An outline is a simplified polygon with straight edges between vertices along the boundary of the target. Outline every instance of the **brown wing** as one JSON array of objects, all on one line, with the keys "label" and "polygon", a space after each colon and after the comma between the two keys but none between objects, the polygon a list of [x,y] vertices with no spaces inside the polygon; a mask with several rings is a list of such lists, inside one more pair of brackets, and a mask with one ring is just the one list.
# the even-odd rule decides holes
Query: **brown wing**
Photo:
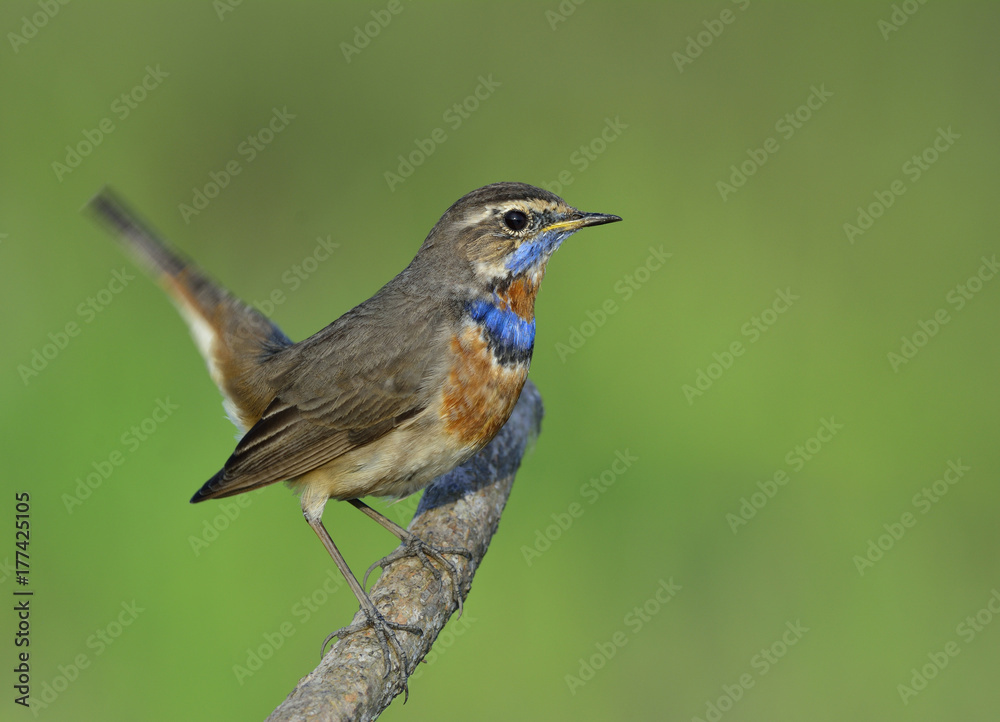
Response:
[{"label": "brown wing", "polygon": [[[277,395],[256,424],[245,435],[222,469],[193,496],[192,502],[238,494],[260,486],[300,476],[352,450],[371,443],[426,408],[443,368],[443,313],[423,313],[418,319],[402,313],[384,293],[359,306],[314,336],[279,353],[265,362],[273,367]],[[410,303],[411,299],[398,299],[395,304]]]}]

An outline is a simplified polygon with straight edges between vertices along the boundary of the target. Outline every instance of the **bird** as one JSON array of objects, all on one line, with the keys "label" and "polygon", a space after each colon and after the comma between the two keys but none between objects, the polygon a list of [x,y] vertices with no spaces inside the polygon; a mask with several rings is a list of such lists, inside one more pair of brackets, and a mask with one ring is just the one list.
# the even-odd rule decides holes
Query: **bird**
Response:
[{"label": "bird", "polygon": [[451,205],[429,232],[410,264],[373,295],[310,337],[294,344],[269,318],[225,289],[145,224],[112,188],[103,187],[87,206],[167,292],[187,324],[223,399],[224,410],[243,435],[224,465],[190,499],[194,503],[236,495],[284,480],[299,495],[302,513],[354,593],[366,620],[333,632],[324,642],[372,627],[386,660],[386,676],[392,667],[390,648],[397,653],[405,684],[408,664],[395,632],[421,633],[419,627],[387,621],[377,609],[359,583],[321,520],[329,499],[349,502],[400,539],[402,546],[367,570],[409,555],[435,559],[451,573],[457,608],[462,611],[456,568],[443,554],[465,554],[467,550],[434,548],[361,501],[366,496],[402,498],[422,489],[484,448],[509,418],[528,375],[535,339],[535,300],[550,257],[566,239],[582,228],[621,221],[617,215],[581,212],[550,191],[523,183],[499,182],[473,190]]}]

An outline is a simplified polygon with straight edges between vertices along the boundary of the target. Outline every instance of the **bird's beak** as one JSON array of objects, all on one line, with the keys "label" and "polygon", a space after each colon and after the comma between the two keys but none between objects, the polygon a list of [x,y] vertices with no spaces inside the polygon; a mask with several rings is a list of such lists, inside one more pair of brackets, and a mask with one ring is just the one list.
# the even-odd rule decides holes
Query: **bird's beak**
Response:
[{"label": "bird's beak", "polygon": [[598,213],[583,213],[578,211],[566,219],[552,224],[544,229],[547,231],[567,231],[572,232],[588,226],[593,226],[622,221],[621,217],[615,215]]}]

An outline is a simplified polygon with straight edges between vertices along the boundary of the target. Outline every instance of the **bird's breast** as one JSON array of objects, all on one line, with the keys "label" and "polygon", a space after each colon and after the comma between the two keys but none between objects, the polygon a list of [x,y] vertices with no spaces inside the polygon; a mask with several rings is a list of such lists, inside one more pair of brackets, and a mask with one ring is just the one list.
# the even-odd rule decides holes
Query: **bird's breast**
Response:
[{"label": "bird's breast", "polygon": [[448,434],[459,443],[479,449],[490,441],[508,419],[527,377],[534,343],[535,325],[533,314],[534,290],[515,282],[502,291],[466,304],[466,315],[460,330],[452,336],[449,347],[451,362],[442,393],[441,416]]},{"label": "bird's breast", "polygon": [[490,295],[475,299],[467,303],[465,309],[465,321],[478,329],[497,362],[507,366],[530,362],[535,336],[534,303],[537,292],[537,284],[526,278],[520,278],[504,284],[493,291]]}]

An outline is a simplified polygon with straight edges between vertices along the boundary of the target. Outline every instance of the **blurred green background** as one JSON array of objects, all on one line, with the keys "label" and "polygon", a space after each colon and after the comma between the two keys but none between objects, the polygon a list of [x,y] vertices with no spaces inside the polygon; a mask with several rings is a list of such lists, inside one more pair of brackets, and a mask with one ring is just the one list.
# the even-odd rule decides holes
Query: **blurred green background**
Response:
[{"label": "blurred green background", "polygon": [[[407,263],[438,216],[467,190],[502,179],[547,186],[581,209],[620,214],[626,222],[577,235],[554,257],[537,304],[538,332],[532,376],[547,403],[543,433],[521,469],[502,523],[465,608],[385,720],[699,720],[986,719],[996,717],[1000,596],[997,430],[1000,282],[995,275],[1000,6],[995,3],[728,3],[498,3],[14,2],[0,6],[0,302],[5,310],[2,362],[4,528],[0,588],[14,592],[13,493],[31,493],[31,678],[41,720],[263,719],[317,662],[320,640],[357,610],[287,489],[277,484],[236,504],[186,502],[232,451],[234,432],[181,320],[159,290],[78,209],[106,182],[118,188],[161,231],[243,298],[260,303],[293,339],[303,339],[375,291]],[[325,522],[357,571],[392,549],[392,537],[345,505],[330,505]],[[29,718],[11,699],[16,648],[5,632],[3,719]],[[227,168],[240,170],[201,211],[184,211]],[[388,178],[411,153],[417,165],[406,178]],[[276,111],[287,115],[281,132],[261,135]],[[388,512],[402,520],[414,505],[406,500]],[[318,238],[337,248],[317,255]]]}]

